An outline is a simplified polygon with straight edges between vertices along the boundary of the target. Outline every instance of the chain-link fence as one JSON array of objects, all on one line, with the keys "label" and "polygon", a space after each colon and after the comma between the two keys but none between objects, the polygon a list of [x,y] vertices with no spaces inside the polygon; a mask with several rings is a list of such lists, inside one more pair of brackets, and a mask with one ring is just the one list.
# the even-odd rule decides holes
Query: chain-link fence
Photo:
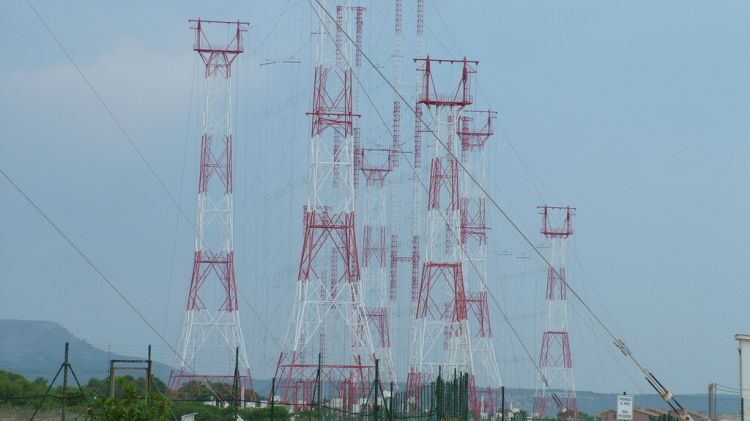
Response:
[{"label": "chain-link fence", "polygon": [[[356,385],[348,389],[362,391],[360,395],[345,393],[335,384],[328,384],[320,379],[320,373],[312,383],[313,388],[309,402],[288,403],[284,406],[300,419],[345,420],[453,420],[457,421],[482,420],[505,420],[503,416],[505,412],[504,399],[500,408],[495,412],[484,412],[471,402],[471,390],[472,386],[470,377],[467,373],[454,372],[446,379],[441,372],[434,381],[421,385],[408,387],[403,390],[396,390],[394,383],[384,384],[379,381],[378,363],[375,364],[375,381],[366,385]],[[270,395],[276,397],[270,404],[277,405],[275,401],[278,397],[272,386]]]},{"label": "chain-link fence", "polygon": [[148,357],[143,359],[110,359],[106,361],[80,361],[69,351],[67,343],[59,365],[28,364],[17,368],[20,374],[0,370],[0,421],[23,420],[131,420],[140,419],[216,421],[233,420],[286,420],[290,419],[343,420],[503,420],[504,406],[487,413],[472,408],[470,375],[454,372],[445,377],[441,372],[432,382],[407,389],[393,383],[381,383],[376,362],[373,382],[353,385],[349,390],[356,390],[342,395],[335,384],[327,384],[318,376],[311,380],[311,398],[303,402],[286,402],[277,395],[275,378],[267,396],[243,389],[238,379],[215,382],[199,379],[186,384],[178,391],[168,390],[167,385],[151,372],[150,347]]}]

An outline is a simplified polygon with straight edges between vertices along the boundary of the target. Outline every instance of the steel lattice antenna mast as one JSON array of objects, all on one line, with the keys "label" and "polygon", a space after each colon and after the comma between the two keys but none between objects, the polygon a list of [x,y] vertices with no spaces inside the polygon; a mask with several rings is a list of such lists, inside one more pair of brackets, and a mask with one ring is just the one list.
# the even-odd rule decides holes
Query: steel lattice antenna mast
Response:
[{"label": "steel lattice antenna mast", "polygon": [[[380,376],[381,382],[387,384],[396,380],[395,368],[392,355],[390,322],[392,322],[389,301],[390,294],[386,255],[386,218],[387,214],[385,181],[387,176],[393,169],[395,156],[390,148],[362,147],[359,127],[354,127],[354,178],[355,194],[359,183],[359,171],[364,176],[366,183],[362,243],[362,294],[368,324],[373,341],[375,354],[380,362],[381,371]],[[361,82],[362,45],[365,7],[356,6],[351,9],[355,14],[355,71]],[[358,84],[354,85],[353,92],[353,109],[355,114],[359,114]]]},{"label": "steel lattice antenna mast", "polygon": [[[412,175],[412,196],[413,194],[411,221],[412,247],[412,266],[411,289],[411,300],[414,306],[413,311],[416,311],[416,307],[419,285],[419,266],[421,257],[420,252],[421,249],[420,238],[421,233],[419,220],[420,210],[422,203],[422,192],[420,178],[417,173],[422,169],[422,144],[421,140],[423,128],[422,125],[422,104],[419,99],[423,91],[422,78],[417,77],[415,86],[416,90],[415,95],[415,125],[413,158],[414,162],[414,170],[415,174]],[[416,33],[416,57],[422,57],[423,50],[424,18],[424,0],[417,0]]]},{"label": "steel lattice antenna mast", "polygon": [[465,273],[466,294],[469,312],[472,352],[476,376],[473,380],[470,391],[470,403],[474,412],[479,416],[484,413],[495,414],[499,409],[495,391],[501,386],[501,379],[495,353],[485,280],[487,279],[487,229],[485,207],[486,196],[481,188],[468,177],[466,171],[471,172],[480,184],[485,184],[485,158],[484,149],[486,142],[493,134],[494,111],[465,111],[459,119],[458,135],[461,141],[461,158],[464,169],[460,185],[461,193],[460,212],[461,240]]},{"label": "steel lattice antenna mast", "polygon": [[[390,298],[394,306],[391,313],[399,321],[397,327],[399,337],[408,336],[409,325],[403,321],[412,318],[415,311],[416,298],[419,278],[420,251],[419,246],[420,233],[419,226],[421,196],[420,180],[411,169],[421,168],[421,153],[414,153],[414,157],[404,157],[414,161],[399,172],[401,154],[405,154],[402,141],[401,112],[402,90],[401,72],[402,60],[403,0],[394,0],[394,46],[392,55],[393,67],[393,82],[394,87],[392,125],[392,150],[394,154],[394,171],[397,176],[388,178],[391,200],[390,229]],[[423,15],[418,11],[423,11],[423,0],[417,0],[416,56],[421,58]],[[408,218],[403,221],[409,224],[408,242],[401,241],[399,233],[403,223],[399,212],[402,203],[410,205],[411,209]],[[407,273],[410,281],[407,294],[402,294],[403,288],[399,278]],[[398,345],[403,346],[402,351],[408,352],[408,341],[401,341]],[[411,189],[402,190],[401,186],[411,184]],[[419,91],[419,86],[415,86],[414,99]],[[415,138],[421,136],[421,132],[415,132]],[[421,141],[416,140],[419,149],[421,150]],[[422,125],[418,123],[414,127],[418,130]],[[410,269],[405,274],[402,267]],[[417,78],[417,84],[421,83]]]},{"label": "steel lattice antenna mast", "polygon": [[565,267],[565,246],[567,238],[573,234],[572,219],[575,213],[575,208],[567,207],[556,207],[544,205],[538,208],[542,219],[541,233],[546,237],[550,245],[549,266],[547,276],[545,330],[543,336],[540,354],[539,367],[546,380],[540,378],[540,388],[536,391],[532,415],[533,418],[551,418],[556,417],[561,407],[565,418],[577,419],[578,411],[568,331]]},{"label": "steel lattice antenna mast", "polygon": [[[242,385],[242,400],[246,389],[252,391],[252,380],[240,322],[234,267],[233,240],[233,171],[231,117],[231,72],[234,61],[243,51],[242,33],[246,31],[248,23],[204,20],[192,20],[195,37],[194,49],[205,63],[204,84],[203,133],[201,141],[195,248],[193,268],[183,329],[178,348],[179,355],[170,374],[169,388],[180,393],[180,388],[187,382],[195,380],[216,381],[230,381],[234,379],[235,349],[239,347],[239,363]],[[233,37],[228,42],[218,41],[206,33],[208,27],[230,26]]]},{"label": "steel lattice antenna mast", "polygon": [[[394,170],[399,166],[401,145],[400,137],[401,127],[401,111],[400,84],[401,62],[402,58],[401,51],[402,19],[402,0],[395,0],[394,15],[394,49],[392,55],[394,76],[392,81],[394,88],[392,115],[392,142],[391,151]],[[399,208],[398,191],[399,181],[395,181],[390,176],[388,185],[390,193],[390,262],[389,285],[389,297],[392,303],[397,303],[398,293],[398,262],[403,261],[411,261],[411,256],[399,256]]]},{"label": "steel lattice antenna mast", "polygon": [[[364,176],[366,184],[362,242],[362,292],[368,324],[373,341],[375,354],[380,362],[380,379],[383,384],[397,381],[392,351],[390,323],[392,319],[389,302],[391,291],[389,287],[389,276],[386,243],[387,221],[386,178],[393,170],[397,156],[391,148],[384,148],[373,145],[364,148],[360,147],[359,128],[355,128],[355,193],[359,171]],[[355,6],[353,10],[355,14],[355,70],[361,80],[361,53],[365,7]],[[354,86],[354,114],[359,112],[358,95],[358,86]]]},{"label": "steel lattice antenna mast", "polygon": [[386,220],[387,214],[385,180],[392,170],[395,156],[389,148],[365,148],[359,150],[361,170],[366,181],[366,198],[364,221],[363,250],[363,276],[364,298],[370,331],[373,336],[376,357],[380,360],[382,382],[386,384],[396,380],[395,369],[392,356],[390,328],[389,283],[386,255]]},{"label": "steel lattice antenna mast", "polygon": [[[374,376],[374,352],[362,299],[356,233],[354,199],[354,151],[353,138],[355,117],[352,94],[353,76],[351,67],[352,51],[349,43],[340,42],[343,30],[351,33],[351,6],[336,6],[336,20],[329,19],[325,5],[314,11],[320,19],[320,27],[315,35],[317,39],[311,117],[309,183],[308,198],[304,213],[304,236],[297,280],[294,308],[276,371],[277,389],[282,401],[292,403],[296,410],[307,408],[317,399],[333,399],[342,409],[351,411],[360,398],[367,396]],[[334,33],[336,41],[334,46],[328,39]]]},{"label": "steel lattice antenna mast", "polygon": [[[436,138],[430,149],[432,155],[430,169],[425,246],[425,261],[420,282],[412,328],[407,387],[409,398],[419,405],[421,386],[434,379],[440,369],[450,375],[456,372],[473,376],[473,368],[460,243],[459,165],[456,157],[456,142],[457,122],[463,108],[473,103],[470,92],[471,80],[476,71],[477,61],[433,59],[429,57],[414,59],[422,78],[422,90],[417,100],[428,112],[427,128]],[[457,89],[448,94],[435,92],[434,67],[441,64],[448,64],[452,70],[460,69],[460,77]]]}]

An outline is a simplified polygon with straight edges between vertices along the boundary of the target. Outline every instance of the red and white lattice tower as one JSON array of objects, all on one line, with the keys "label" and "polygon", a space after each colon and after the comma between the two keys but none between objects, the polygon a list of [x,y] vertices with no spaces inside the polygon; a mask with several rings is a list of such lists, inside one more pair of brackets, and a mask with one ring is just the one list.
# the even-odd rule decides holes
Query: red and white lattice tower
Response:
[{"label": "red and white lattice tower", "polygon": [[[397,381],[391,345],[391,321],[390,290],[386,240],[387,236],[386,178],[393,170],[396,156],[390,148],[377,147],[374,140],[368,141],[366,147],[359,146],[362,140],[359,136],[359,130],[355,127],[355,182],[360,171],[365,181],[365,199],[362,239],[361,263],[362,277],[361,281],[363,301],[376,357],[379,361],[380,379],[384,384]],[[361,79],[361,53],[365,7],[357,6],[352,8],[355,15],[355,70]],[[358,86],[354,86],[354,112],[359,113],[358,97]]]},{"label": "red and white lattice tower", "polygon": [[[392,142],[391,149],[393,156],[392,160],[394,169],[399,166],[401,146],[401,99],[400,95],[401,85],[401,61],[403,57],[401,53],[402,19],[402,0],[394,0],[394,49],[392,55],[394,72],[392,82],[394,89],[392,112]],[[394,180],[390,177],[389,182],[391,210],[390,215],[390,258],[389,293],[391,302],[397,303],[398,289],[398,280],[399,262],[412,262],[412,255],[400,256],[399,251],[399,209],[398,190],[400,180]]]},{"label": "red and white lattice tower", "polygon": [[[170,373],[169,388],[179,393],[179,389],[188,381],[232,381],[234,377],[235,349],[239,347],[239,368],[242,379],[242,392],[252,389],[252,380],[240,322],[234,266],[233,239],[233,156],[231,116],[231,86],[232,67],[237,56],[243,52],[242,35],[248,24],[240,21],[230,21],[190,20],[195,31],[194,49],[205,63],[204,82],[203,132],[201,142],[194,260],[183,328],[178,347],[179,356]],[[220,42],[214,35],[228,33],[231,38]]]},{"label": "red and white lattice tower", "polygon": [[478,414],[493,414],[500,410],[497,400],[497,393],[502,383],[495,353],[486,286],[487,272],[487,235],[488,231],[485,208],[486,196],[483,190],[472,180],[468,177],[467,171],[473,175],[480,185],[484,185],[486,180],[484,147],[487,141],[493,134],[493,121],[496,113],[492,111],[464,111],[459,120],[457,133],[461,142],[461,159],[465,170],[462,174],[460,182],[460,216],[461,240],[465,272],[464,277],[470,329],[473,360],[476,374],[472,383],[472,410]]},{"label": "red and white lattice tower", "polygon": [[[355,37],[354,41],[355,45],[354,54],[355,55],[354,66],[355,78],[361,78],[362,52],[364,17],[365,8],[361,6],[355,6],[351,8],[355,16]],[[359,189],[360,156],[359,151],[361,147],[361,132],[356,121],[353,130],[354,163],[353,178],[354,193],[356,198]],[[355,115],[360,114],[359,97],[359,84],[355,82],[352,91],[352,110]],[[339,30],[336,37],[336,46],[337,52],[342,51],[343,34]],[[337,6],[340,8],[344,6]]]},{"label": "red and white lattice tower", "polygon": [[[422,152],[421,139],[423,130],[422,121],[422,105],[418,100],[422,90],[422,79],[417,77],[415,85],[415,98],[414,107],[415,113],[413,158],[411,180],[411,209],[410,220],[411,248],[410,253],[402,253],[397,230],[399,219],[398,211],[399,205],[396,192],[397,186],[392,186],[392,195],[394,199],[392,207],[392,219],[391,224],[393,228],[391,236],[391,297],[394,302],[397,298],[399,263],[407,263],[410,267],[410,299],[412,304],[411,315],[415,313],[419,285],[420,261],[420,244],[421,232],[420,228],[421,204],[423,200],[420,171],[422,167]],[[395,0],[395,9],[394,30],[395,36],[393,57],[394,61],[394,85],[400,93],[401,77],[401,45],[403,8],[401,0]],[[393,117],[393,150],[401,152],[401,96],[394,92]],[[422,57],[424,20],[424,0],[417,0],[415,51],[415,57]],[[395,166],[399,165],[400,156],[395,159]]]},{"label": "red and white lattice tower", "polygon": [[376,355],[380,362],[382,382],[386,384],[396,380],[395,370],[391,347],[390,322],[390,291],[386,241],[386,220],[387,214],[385,180],[392,170],[395,155],[390,148],[364,148],[358,150],[360,169],[365,179],[366,187],[365,199],[362,262],[362,280],[367,317]]},{"label": "red and white lattice tower", "polygon": [[[304,236],[296,286],[295,300],[288,330],[276,368],[277,389],[282,401],[292,403],[297,410],[312,404],[318,370],[320,375],[321,396],[325,399],[334,399],[342,409],[351,410],[360,398],[367,396],[374,373],[374,351],[362,297],[355,219],[353,174],[354,170],[354,119],[352,90],[354,81],[351,67],[352,51],[349,43],[341,42],[343,29],[352,34],[351,8],[347,5],[336,7],[336,21],[328,18],[325,10],[334,10],[322,3],[315,13],[322,18],[316,36],[316,61],[313,84],[310,140],[309,191],[304,213]],[[335,34],[336,44],[329,43],[329,34]]]},{"label": "red and white lattice tower", "polygon": [[[407,387],[408,398],[419,405],[421,386],[435,379],[440,369],[445,373],[463,373],[473,376],[473,369],[460,239],[459,165],[456,156],[457,123],[463,109],[472,103],[470,87],[478,62],[466,60],[445,60],[428,58],[414,59],[422,79],[422,90],[417,100],[425,109],[426,127],[431,133],[429,182],[426,225],[424,241],[425,255],[417,297],[417,303],[412,326]],[[458,78],[457,88],[449,93],[436,92],[435,67],[450,68],[448,77]],[[460,76],[455,75],[457,69]]]},{"label": "red and white lattice tower", "polygon": [[567,310],[567,291],[565,273],[565,242],[573,233],[572,219],[575,213],[575,208],[567,207],[556,207],[544,205],[538,208],[542,218],[541,232],[548,240],[550,247],[549,264],[547,275],[545,331],[543,335],[539,361],[539,367],[544,378],[540,378],[540,384],[535,395],[532,418],[555,418],[562,408],[565,418],[577,419],[578,411],[568,331]]},{"label": "red and white lattice tower", "polygon": [[[423,129],[422,122],[422,105],[420,97],[424,88],[423,83],[423,78],[417,76],[415,87],[416,87],[415,100],[415,123],[413,161],[414,165],[414,173],[412,179],[412,196],[413,194],[411,221],[412,247],[412,256],[411,297],[415,312],[418,295],[419,277],[421,254],[420,256],[421,242],[420,209],[423,203],[423,199],[421,181],[421,174],[417,174],[422,170],[422,142],[421,138]],[[424,0],[417,0],[416,33],[416,57],[422,57],[424,32]]]}]

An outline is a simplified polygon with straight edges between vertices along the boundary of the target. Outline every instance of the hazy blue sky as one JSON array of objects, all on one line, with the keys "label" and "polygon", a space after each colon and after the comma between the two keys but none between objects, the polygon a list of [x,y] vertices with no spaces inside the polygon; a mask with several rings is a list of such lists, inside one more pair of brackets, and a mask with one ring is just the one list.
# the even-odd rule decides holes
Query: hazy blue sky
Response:
[{"label": "hazy blue sky", "polygon": [[[676,392],[702,392],[710,381],[733,385],[737,382],[734,333],[750,332],[748,264],[750,260],[750,201],[748,197],[750,84],[750,5],[743,1],[640,1],[618,2],[566,1],[427,1],[425,46],[430,55],[479,58],[479,100],[497,110],[504,129],[488,143],[490,190],[537,244],[541,244],[535,206],[545,203],[577,206],[576,231],[568,258],[570,281],[625,341],[648,368]],[[240,302],[251,361],[257,377],[270,378],[287,322],[301,239],[301,209],[306,197],[307,123],[304,113],[309,106],[311,9],[307,1],[123,2],[61,2],[37,0],[33,2],[190,217],[194,214],[198,140],[196,60],[186,19],[199,16],[250,20],[246,53],[239,62],[235,94],[237,279],[246,299]],[[0,2],[0,30],[4,47],[0,78],[0,126],[3,130],[0,165],[44,208],[172,343],[177,339],[192,264],[192,231],[24,1]],[[54,320],[96,345],[123,352],[139,352],[146,343],[153,343],[163,361],[172,361],[166,347],[19,196],[2,181],[0,318]],[[541,333],[545,273],[497,212],[492,211],[490,284],[535,357]],[[577,305],[571,302],[570,319],[576,379],[580,389],[603,391],[650,391],[646,383]],[[532,368],[498,316],[493,318],[501,367],[507,385],[533,387]],[[391,1],[367,2],[365,49],[389,71]],[[413,54],[413,1],[405,0],[405,55]],[[373,116],[365,128],[373,137],[384,129]],[[414,68],[404,59],[403,81],[414,81]],[[259,66],[262,62],[289,58],[302,63]],[[370,75],[373,90],[384,97],[388,91]],[[407,345],[397,336],[396,348],[402,359]],[[273,333],[267,332],[250,306]]]}]

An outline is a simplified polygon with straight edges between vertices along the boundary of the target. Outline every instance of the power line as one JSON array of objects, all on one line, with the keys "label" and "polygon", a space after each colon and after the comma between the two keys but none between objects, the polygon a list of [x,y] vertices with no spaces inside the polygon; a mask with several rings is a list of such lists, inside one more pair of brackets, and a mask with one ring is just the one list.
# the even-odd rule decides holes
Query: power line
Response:
[{"label": "power line", "polygon": [[96,98],[109,117],[115,124],[124,137],[148,169],[172,202],[178,209],[181,215],[192,225],[192,221],[182,209],[179,204],[155,169],[148,161],[143,153],[117,118],[90,81],[77,64],[71,55],[63,45],[51,28],[31,2],[31,0],[25,0],[30,7],[38,19],[44,26],[47,31],[64,54],[70,63],[83,80],[89,89]]},{"label": "power line", "polygon": [[23,198],[36,210],[38,214],[44,218],[65,241],[97,274],[101,279],[105,281],[108,285],[138,316],[172,351],[176,352],[169,343],[135,306],[116,286],[100,269],[62,230],[25,192],[1,167],[0,173]]},{"label": "power line", "polygon": [[[137,315],[159,339],[167,345],[167,346],[178,358],[182,359],[179,354],[166,339],[116,286],[99,268],[62,230],[25,192],[1,167],[0,173],[11,185],[47,222],[65,241],[96,273]],[[219,395],[205,379],[202,379],[212,394],[219,400],[224,401],[223,397]]]}]

